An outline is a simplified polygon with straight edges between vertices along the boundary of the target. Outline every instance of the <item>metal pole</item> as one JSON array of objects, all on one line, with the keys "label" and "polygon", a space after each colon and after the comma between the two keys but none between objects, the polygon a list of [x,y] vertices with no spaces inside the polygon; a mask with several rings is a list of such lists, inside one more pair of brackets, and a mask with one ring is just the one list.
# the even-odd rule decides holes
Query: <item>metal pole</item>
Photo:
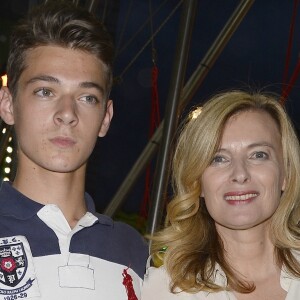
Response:
[{"label": "metal pole", "polygon": [[151,160],[155,154],[158,148],[162,135],[163,124],[164,122],[162,121],[139,157],[127,175],[125,179],[114,196],[113,198],[105,209],[104,214],[112,217],[116,212],[119,208],[130,192],[137,180],[142,174]]},{"label": "metal pole", "polygon": [[236,30],[240,24],[253,4],[255,0],[243,0],[236,8],[230,18],[225,25],[196,69],[185,86],[183,90],[183,96],[180,103],[180,110],[181,112],[185,105],[190,101],[197,91],[199,87],[205,78],[207,74],[221,53]]},{"label": "metal pole", "polygon": [[[180,103],[180,107],[182,107],[190,101],[194,95],[207,74],[233,34],[254,2],[254,0],[243,0],[239,4],[214,42],[201,62],[184,87],[182,93],[182,97]],[[103,213],[109,216],[113,216],[124,201],[126,197],[130,192],[136,182],[149,163],[156,152],[161,141],[163,129],[163,120],[160,125],[149,142],[148,143],[130,171],[124,180],[122,184]]]},{"label": "metal pole", "polygon": [[178,108],[184,82],[189,49],[191,40],[197,7],[197,0],[189,0],[184,2],[180,23],[174,62],[171,78],[170,89],[166,105],[165,122],[163,129],[163,136],[161,145],[159,151],[152,197],[147,232],[152,233],[157,226],[157,222],[162,219],[163,207],[163,201],[169,175],[169,168],[170,144],[177,126],[178,118]]},{"label": "metal pole", "polygon": [[75,6],[78,6],[79,4],[79,0],[72,0],[73,4],[75,4]]}]

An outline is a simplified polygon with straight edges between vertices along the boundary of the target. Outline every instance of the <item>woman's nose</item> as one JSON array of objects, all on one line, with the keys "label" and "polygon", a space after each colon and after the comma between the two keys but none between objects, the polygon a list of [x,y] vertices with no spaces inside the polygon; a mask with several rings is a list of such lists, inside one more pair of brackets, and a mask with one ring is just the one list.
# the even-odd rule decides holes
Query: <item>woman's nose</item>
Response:
[{"label": "woman's nose", "polygon": [[236,182],[242,184],[249,181],[251,179],[247,164],[243,161],[235,161],[232,166],[232,168],[231,181]]}]

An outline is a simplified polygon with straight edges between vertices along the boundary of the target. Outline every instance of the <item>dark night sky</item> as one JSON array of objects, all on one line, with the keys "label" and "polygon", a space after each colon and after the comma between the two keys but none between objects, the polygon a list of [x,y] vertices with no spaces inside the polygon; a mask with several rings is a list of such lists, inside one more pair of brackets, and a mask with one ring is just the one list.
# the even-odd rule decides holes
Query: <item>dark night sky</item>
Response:
[{"label": "dark night sky", "polygon": [[[95,199],[99,211],[103,210],[112,198],[128,172],[148,142],[148,136],[150,120],[151,90],[150,74],[152,66],[151,43],[141,53],[125,73],[124,70],[151,37],[151,28],[149,22],[144,28],[140,29],[149,16],[149,0],[113,0],[100,2],[96,12],[101,17],[105,15],[105,22],[114,36],[118,50],[115,63],[115,76],[119,78],[118,82],[114,85],[111,97],[114,101],[115,114],[110,131],[106,137],[98,141],[88,167],[87,182],[87,189]],[[255,1],[252,7],[208,74],[189,106],[199,104],[212,94],[221,90],[248,86],[269,91],[281,92],[290,25],[294,1],[272,0],[263,1]],[[199,0],[187,67],[186,82],[196,68],[240,1],[234,0]],[[182,4],[162,28],[154,39],[154,43],[157,54],[157,65],[159,69],[158,83],[161,115],[163,117],[168,94],[181,12]],[[5,8],[0,15],[0,53],[2,57],[6,50],[5,36],[11,23],[19,16],[17,11],[26,11],[27,6],[37,2],[20,0],[2,0],[1,4]],[[156,31],[180,1],[176,0],[152,0],[152,13],[161,5],[161,10],[152,18],[154,31]],[[122,207],[126,212],[138,212],[143,198],[144,176],[138,182]],[[298,129],[300,128],[300,105],[299,94],[300,88],[298,79],[295,84],[286,105],[288,111]],[[290,77],[296,65],[300,47],[300,15],[297,15],[289,73]],[[140,32],[126,48],[122,49],[138,30]],[[1,73],[4,67],[1,59]],[[102,12],[106,8],[106,14]]]},{"label": "dark night sky", "polygon": [[[248,86],[269,91],[281,93],[284,66],[289,34],[290,23],[293,9],[293,1],[267,0],[255,2],[200,87],[190,106],[203,102],[206,98],[217,91]],[[115,85],[111,96],[115,101],[115,115],[110,132],[103,140],[99,141],[89,169],[87,186],[96,199],[99,209],[103,209],[113,196],[148,141],[151,95],[150,81],[151,59],[151,47],[149,46],[140,56],[122,78],[121,84]],[[192,74],[240,1],[235,0],[219,1],[204,0],[198,2],[198,8],[187,69],[186,82]],[[161,113],[163,117],[166,99],[168,95],[170,79],[178,31],[179,19],[183,7],[180,7],[177,12],[166,24],[156,37],[154,41],[158,56],[159,79],[158,81]],[[123,43],[133,35],[149,16],[149,6],[148,1],[135,0],[131,8],[131,13],[128,18],[128,23],[123,33]],[[135,40],[116,60],[115,75],[119,75],[148,39],[151,31],[149,25]],[[139,210],[140,205],[143,200],[144,178],[141,178],[123,206],[123,210],[130,212]],[[288,100],[287,108],[296,125],[300,128],[299,80],[297,80]],[[290,77],[296,65],[300,45],[299,24],[300,16],[298,16],[295,31],[289,73]],[[153,19],[153,26],[156,30],[163,20],[172,10],[179,1],[169,1],[160,12]],[[120,4],[116,40],[118,39],[128,13],[129,1],[122,0]],[[163,1],[152,1],[153,10]]]}]

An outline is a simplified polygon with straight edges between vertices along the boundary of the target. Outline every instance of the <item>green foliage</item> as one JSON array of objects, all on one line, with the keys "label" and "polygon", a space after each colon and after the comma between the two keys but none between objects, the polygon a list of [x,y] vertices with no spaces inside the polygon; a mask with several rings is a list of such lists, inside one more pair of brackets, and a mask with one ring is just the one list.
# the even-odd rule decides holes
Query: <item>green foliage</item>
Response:
[{"label": "green foliage", "polygon": [[127,213],[120,211],[119,211],[114,218],[114,220],[119,221],[126,223],[130,225],[136,229],[143,235],[147,234],[146,233],[146,230],[147,220],[139,215],[134,213]]}]

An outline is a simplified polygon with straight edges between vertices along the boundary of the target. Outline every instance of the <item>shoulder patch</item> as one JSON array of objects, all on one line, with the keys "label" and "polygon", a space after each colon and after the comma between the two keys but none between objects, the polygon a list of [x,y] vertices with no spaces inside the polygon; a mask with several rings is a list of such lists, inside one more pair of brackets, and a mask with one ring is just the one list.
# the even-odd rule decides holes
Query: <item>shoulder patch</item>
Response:
[{"label": "shoulder patch", "polygon": [[13,299],[20,298],[28,298],[35,297],[40,295],[37,281],[34,269],[33,260],[29,244],[25,236],[13,236],[9,237],[0,238],[0,299],[7,300],[12,298],[8,297],[14,295]]}]

